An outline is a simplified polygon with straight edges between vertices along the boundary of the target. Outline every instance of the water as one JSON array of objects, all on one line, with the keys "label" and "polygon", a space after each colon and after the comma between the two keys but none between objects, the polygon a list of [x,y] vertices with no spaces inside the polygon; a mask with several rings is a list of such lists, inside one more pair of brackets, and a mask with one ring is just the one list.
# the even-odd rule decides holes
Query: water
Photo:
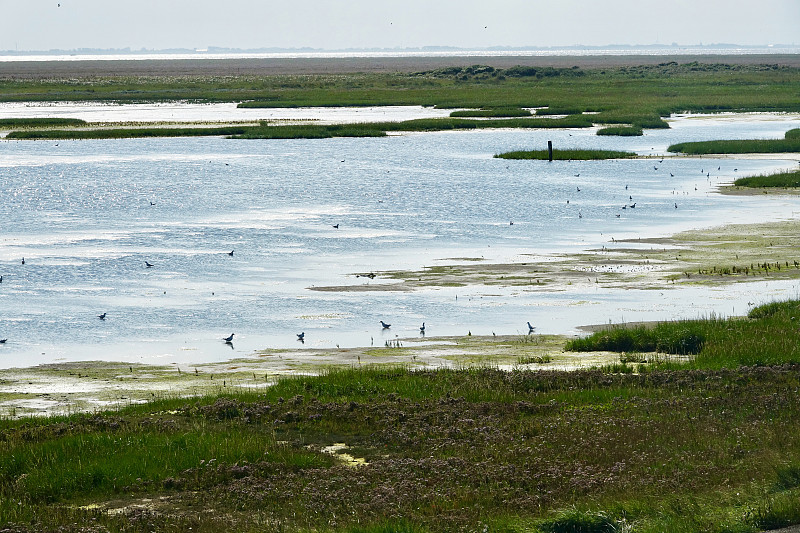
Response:
[{"label": "water", "polygon": [[[391,269],[413,269],[459,262],[453,258],[483,258],[487,261],[529,261],[533,257],[608,245],[614,239],[668,235],[684,229],[756,221],[794,218],[799,212],[797,197],[723,196],[715,192],[717,185],[737,177],[796,166],[797,162],[777,159],[710,159],[679,158],[586,162],[505,161],[491,157],[498,152],[547,145],[632,150],[648,155],[661,155],[672,142],[721,138],[775,138],[800,125],[800,115],[677,117],[669,130],[648,131],[642,138],[597,137],[591,130],[525,131],[510,130],[410,134],[377,139],[241,140],[202,138],[40,142],[0,140],[0,338],[8,337],[0,365],[10,367],[68,360],[107,360],[196,363],[232,359],[262,348],[299,347],[294,334],[306,331],[306,347],[381,345],[396,336],[415,336],[424,320],[430,335],[525,333],[528,319],[543,333],[569,333],[582,324],[747,312],[747,304],[798,294],[798,282],[767,282],[719,288],[689,288],[663,291],[623,290],[589,286],[532,292],[523,288],[473,287],[432,288],[413,292],[323,292],[308,290],[313,286],[377,283],[351,274]],[[233,349],[220,339],[234,332]],[[637,209],[619,210],[632,197]],[[379,319],[392,323],[392,330],[382,331]]]}]

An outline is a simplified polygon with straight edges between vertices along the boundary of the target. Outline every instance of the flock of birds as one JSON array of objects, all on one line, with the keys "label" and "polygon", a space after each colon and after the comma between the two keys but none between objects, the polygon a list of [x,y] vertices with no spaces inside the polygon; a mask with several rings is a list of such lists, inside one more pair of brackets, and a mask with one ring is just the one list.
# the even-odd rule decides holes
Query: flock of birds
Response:
[{"label": "flock of birds", "polygon": [[[630,194],[628,199],[630,203],[626,202],[621,208],[622,210],[635,209],[637,205]],[[232,332],[229,336],[221,338],[225,343],[232,346],[234,334]],[[392,325],[380,319],[382,330],[388,330]],[[299,342],[305,343],[305,331],[296,335]],[[424,336],[426,331],[426,324],[423,322],[419,329],[420,334]],[[535,329],[530,322],[527,322],[528,330],[528,334],[532,334]],[[145,267],[149,269],[155,267],[155,264],[145,260]],[[104,312],[96,317],[101,320],[105,320],[108,312]],[[706,178],[710,179],[710,172],[706,172],[706,169],[701,169],[700,173],[705,174]],[[234,249],[229,252],[224,253],[231,257],[234,257]],[[6,338],[0,339],[0,344],[5,344],[9,340]],[[332,224],[333,229],[339,229],[340,223]],[[27,264],[24,256],[21,260],[22,265]],[[576,192],[582,192],[580,186],[576,186]],[[583,214],[579,210],[578,217],[583,219]],[[660,167],[653,165],[654,171],[658,171]],[[674,202],[674,209],[678,208],[677,202]],[[576,173],[573,177],[580,177],[580,173]],[[154,202],[150,201],[150,206],[156,206]],[[0,274],[0,284],[3,280],[3,276]],[[659,164],[663,163],[664,159],[659,159]],[[373,278],[375,274],[369,274],[368,277]],[[670,177],[674,177],[673,173],[669,172]],[[510,221],[510,225],[514,225],[514,221]],[[570,205],[570,199],[565,202]],[[628,184],[624,187],[628,191]],[[739,170],[735,167],[734,172]],[[614,215],[619,218],[620,214]],[[721,165],[717,170],[721,170]]]}]

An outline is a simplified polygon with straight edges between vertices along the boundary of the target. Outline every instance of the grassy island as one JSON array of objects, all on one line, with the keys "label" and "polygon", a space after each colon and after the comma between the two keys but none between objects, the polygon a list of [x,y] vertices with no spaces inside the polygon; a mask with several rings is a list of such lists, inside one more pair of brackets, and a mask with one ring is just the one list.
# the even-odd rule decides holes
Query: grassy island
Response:
[{"label": "grassy island", "polygon": [[720,140],[679,143],[668,147],[669,152],[677,152],[692,155],[761,153],[787,153],[800,152],[800,129],[788,130],[783,139],[730,140]]},{"label": "grassy island", "polygon": [[[620,151],[594,150],[568,149],[566,150],[554,150],[552,155],[554,160],[590,160],[619,159],[636,157],[636,154],[632,152]],[[546,150],[533,150],[531,151],[515,151],[498,154],[494,157],[505,159],[542,160],[549,160],[549,152]]]}]

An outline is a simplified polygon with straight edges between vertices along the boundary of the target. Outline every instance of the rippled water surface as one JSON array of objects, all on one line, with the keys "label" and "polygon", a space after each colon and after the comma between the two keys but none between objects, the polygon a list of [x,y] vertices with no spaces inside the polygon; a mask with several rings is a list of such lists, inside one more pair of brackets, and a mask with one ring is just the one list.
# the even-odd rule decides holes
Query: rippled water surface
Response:
[{"label": "rippled water surface", "polygon": [[[645,237],[728,223],[793,218],[800,211],[796,197],[721,196],[715,187],[739,176],[796,166],[798,162],[774,159],[718,159],[677,158],[587,162],[508,161],[492,158],[494,153],[546,145],[633,150],[646,155],[661,155],[672,142],[721,138],[776,138],[800,124],[798,115],[747,115],[738,117],[676,117],[670,130],[652,131],[639,138],[599,138],[590,130],[524,131],[510,130],[411,134],[374,139],[278,140],[233,140],[218,138],[142,139],[101,141],[0,141],[0,338],[7,338],[0,366],[24,366],[52,361],[97,359],[154,362],[198,362],[224,360],[264,347],[297,347],[295,334],[305,330],[307,347],[382,345],[389,338],[415,335],[424,320],[430,335],[524,333],[528,319],[543,332],[566,333],[585,323],[745,313],[748,302],[798,294],[797,282],[740,284],[730,287],[657,291],[572,288],[543,293],[517,288],[457,287],[405,292],[346,293],[310,291],[312,286],[366,283],[352,273],[421,267],[456,262],[447,258],[481,257],[489,261],[518,261],[527,255],[574,251],[609,244],[612,238]],[[219,339],[235,332],[234,350]],[[391,331],[381,331],[379,319],[392,323]],[[620,210],[631,196],[637,209]]]}]

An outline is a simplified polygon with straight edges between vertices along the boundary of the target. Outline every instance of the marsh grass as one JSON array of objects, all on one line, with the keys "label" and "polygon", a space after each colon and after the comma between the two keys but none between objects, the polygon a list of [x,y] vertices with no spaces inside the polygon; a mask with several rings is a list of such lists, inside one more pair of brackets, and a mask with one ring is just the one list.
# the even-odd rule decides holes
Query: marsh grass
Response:
[{"label": "marsh grass", "polygon": [[40,127],[67,126],[80,126],[86,124],[85,120],[69,118],[4,118],[0,120],[0,128],[17,128]]},{"label": "marsh grass", "polygon": [[[569,342],[565,349],[577,351],[660,352],[670,354],[693,355],[689,365],[695,368],[736,368],[743,365],[770,365],[800,362],[800,301],[791,300],[755,307],[749,313],[747,319],[722,319],[714,317],[703,319],[659,323],[654,325],[615,326]],[[664,365],[670,366],[681,363],[665,361]]]},{"label": "marsh grass", "polygon": [[598,128],[597,135],[604,136],[643,136],[643,129],[638,126],[613,126],[599,129]]},{"label": "marsh grass", "polygon": [[[379,532],[385,531],[434,532],[495,530],[500,531],[605,531],[613,525],[620,532],[632,519],[640,531],[726,531],[759,523],[784,523],[797,513],[795,465],[800,464],[800,443],[791,437],[800,430],[800,401],[794,391],[800,384],[798,365],[724,370],[652,370],[642,373],[506,371],[491,369],[413,371],[400,367],[333,370],[319,376],[284,377],[264,391],[184,399],[168,398],[110,413],[32,420],[0,420],[0,523],[27,531],[106,529],[114,531],[216,530],[251,531],[253,524],[280,531]],[[346,442],[350,453],[367,461],[358,468],[347,466],[321,448],[335,442]],[[129,510],[114,516],[101,511],[105,501],[120,507],[144,500],[160,505],[151,512]],[[733,512],[745,502],[750,504],[751,514]],[[715,527],[708,526],[721,516],[734,516]],[[686,522],[688,515],[714,520]],[[99,502],[100,510],[79,507]]]},{"label": "marsh grass", "polygon": [[670,152],[678,152],[690,155],[723,154],[766,153],[783,153],[800,152],[800,130],[796,129],[788,131],[783,139],[732,140],[718,140],[680,143],[672,145],[666,149]]},{"label": "marsh grass", "polygon": [[81,139],[112,139],[162,137],[224,136],[239,135],[244,134],[250,127],[244,126],[227,126],[223,127],[197,127],[175,128],[137,128],[89,129],[35,130],[19,130],[10,132],[7,137],[11,139],[22,139],[35,140],[48,139],[52,140]]},{"label": "marsh grass", "polygon": [[757,188],[762,187],[795,188],[800,187],[800,171],[790,171],[764,175],[752,176],[738,179],[734,181],[734,186],[751,187]]},{"label": "marsh grass", "polygon": [[[553,149],[553,160],[590,160],[619,159],[636,157],[636,154],[632,152],[600,150],[561,149],[557,150]],[[549,154],[547,150],[533,150],[529,151],[515,151],[497,154],[493,157],[507,159],[538,160],[548,160]]]}]

